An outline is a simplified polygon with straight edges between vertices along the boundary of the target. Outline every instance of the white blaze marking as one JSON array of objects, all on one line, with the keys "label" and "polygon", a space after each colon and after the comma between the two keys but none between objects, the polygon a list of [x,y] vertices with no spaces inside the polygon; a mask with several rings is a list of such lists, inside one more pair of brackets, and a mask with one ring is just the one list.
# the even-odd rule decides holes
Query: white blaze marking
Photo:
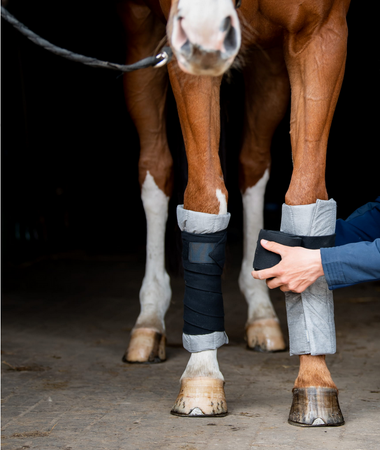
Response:
[{"label": "white blaze marking", "polygon": [[243,231],[244,235],[243,252],[243,258],[241,270],[239,278],[239,286],[241,291],[245,297],[248,304],[248,323],[256,320],[276,317],[273,307],[270,300],[268,289],[264,280],[255,280],[251,275],[253,259],[256,249],[256,245],[259,232],[263,227],[264,196],[266,185],[269,178],[269,170],[267,169],[262,178],[258,181],[256,185],[249,188],[242,194],[243,208]]},{"label": "white blaze marking", "polygon": [[140,292],[140,297],[141,311],[136,323],[139,326],[154,328],[161,332],[165,332],[164,317],[169,305],[171,296],[170,280],[165,268],[165,232],[168,213],[168,206],[169,198],[158,187],[148,170],[146,177],[142,186],[141,196],[146,217],[147,225],[146,262],[145,274]]},{"label": "white blaze marking", "polygon": [[224,195],[220,189],[216,189],[216,196],[220,204],[219,211],[218,215],[223,215],[227,214],[227,203],[225,193]]}]

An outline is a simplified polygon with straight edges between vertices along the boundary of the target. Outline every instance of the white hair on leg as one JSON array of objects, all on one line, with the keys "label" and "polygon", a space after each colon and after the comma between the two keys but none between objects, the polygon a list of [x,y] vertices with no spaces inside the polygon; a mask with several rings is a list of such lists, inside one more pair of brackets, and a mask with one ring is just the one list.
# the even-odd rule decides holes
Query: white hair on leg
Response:
[{"label": "white hair on leg", "polygon": [[217,350],[205,350],[205,351],[194,353],[192,353],[186,368],[181,378],[181,380],[184,378],[207,377],[219,379],[224,381],[224,377],[220,371],[217,358]]},{"label": "white hair on leg", "polygon": [[145,274],[140,292],[140,297],[141,311],[136,323],[137,328],[140,326],[154,328],[162,334],[165,330],[164,317],[169,305],[171,297],[170,279],[165,269],[165,231],[168,212],[169,197],[158,187],[149,171],[148,171],[142,187],[141,196],[145,212],[147,224],[146,265]]},{"label": "white hair on leg", "polygon": [[222,193],[221,189],[216,189],[216,196],[220,204],[219,208],[219,212],[218,215],[223,215],[227,214],[227,202],[226,197],[224,193]]},{"label": "white hair on leg", "polygon": [[258,235],[263,226],[264,195],[267,182],[269,178],[269,170],[267,169],[261,179],[253,186],[247,189],[242,195],[243,205],[244,241],[243,258],[239,280],[239,286],[248,304],[248,315],[246,327],[246,336],[248,348],[264,351],[274,351],[285,349],[285,344],[276,314],[271,302],[268,289],[264,280],[256,280],[250,275],[253,269],[252,264],[256,248]]},{"label": "white hair on leg", "polygon": [[266,185],[269,179],[269,170],[267,169],[261,179],[254,186],[250,187],[242,194],[243,208],[243,232],[244,236],[243,249],[243,258],[241,270],[239,278],[239,286],[241,291],[245,297],[248,304],[248,322],[253,320],[272,317],[276,317],[269,297],[268,289],[264,281],[260,280],[256,280],[251,276],[253,259],[255,254],[258,235],[263,226],[264,197]]}]

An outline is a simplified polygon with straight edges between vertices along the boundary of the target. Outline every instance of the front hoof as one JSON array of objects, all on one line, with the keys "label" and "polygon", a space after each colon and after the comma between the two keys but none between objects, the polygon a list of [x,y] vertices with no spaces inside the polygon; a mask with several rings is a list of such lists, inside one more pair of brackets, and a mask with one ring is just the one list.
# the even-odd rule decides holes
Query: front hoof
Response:
[{"label": "front hoof", "polygon": [[277,319],[260,319],[262,320],[257,320],[247,325],[246,330],[246,335],[247,347],[252,350],[263,352],[271,352],[282,351],[286,349],[286,346],[279,323]]},{"label": "front hoof", "polygon": [[321,387],[309,387],[305,388],[293,388],[293,401],[288,420],[289,424],[297,426],[308,427],[333,426],[342,426],[345,422],[338,401],[338,394],[337,389]]},{"label": "front hoof", "polygon": [[171,414],[179,416],[194,417],[221,417],[226,416],[228,412],[227,407],[224,390],[224,381],[218,379],[203,377],[195,378],[182,378],[180,392],[172,409]]},{"label": "front hoof", "polygon": [[159,363],[166,360],[165,346],[166,340],[166,336],[155,330],[147,328],[137,328],[132,331],[128,348],[125,354],[122,358],[123,362],[132,363]]}]

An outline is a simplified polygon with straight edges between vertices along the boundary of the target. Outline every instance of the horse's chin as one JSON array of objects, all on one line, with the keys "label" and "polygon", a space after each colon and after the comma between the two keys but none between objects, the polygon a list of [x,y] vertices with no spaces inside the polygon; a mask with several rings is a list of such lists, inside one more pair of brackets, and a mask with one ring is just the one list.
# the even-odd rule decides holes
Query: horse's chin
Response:
[{"label": "horse's chin", "polygon": [[192,75],[201,76],[213,76],[215,77],[223,75],[231,66],[233,62],[234,58],[231,58],[227,60],[222,61],[218,64],[214,64],[210,66],[193,63],[183,58],[179,57],[177,60],[179,68],[184,72]]}]

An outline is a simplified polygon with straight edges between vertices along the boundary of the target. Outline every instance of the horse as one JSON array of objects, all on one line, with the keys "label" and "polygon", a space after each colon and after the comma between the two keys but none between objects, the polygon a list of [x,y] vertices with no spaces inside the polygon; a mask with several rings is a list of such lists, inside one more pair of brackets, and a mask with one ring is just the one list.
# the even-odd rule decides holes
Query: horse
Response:
[{"label": "horse", "polygon": [[[284,350],[285,344],[265,283],[250,276],[259,231],[263,226],[263,198],[270,171],[270,147],[273,134],[291,102],[290,129],[293,169],[282,212],[281,233],[302,236],[326,236],[334,233],[336,204],[327,194],[325,178],[327,141],[344,74],[347,49],[347,16],[350,0],[315,0],[279,2],[266,0],[118,0],[118,12],[125,30],[127,65],[152,54],[166,40],[175,55],[167,67],[124,74],[124,88],[127,107],[140,139],[139,180],[147,224],[146,270],[140,293],[141,310],[131,334],[130,344],[123,359],[127,362],[159,362],[165,360],[165,315],[171,299],[170,280],[164,266],[164,237],[169,201],[173,188],[173,162],[166,136],[165,107],[169,81],[174,93],[186,151],[188,166],[188,179],[183,205],[178,206],[177,216],[184,246],[183,257],[186,284],[183,343],[191,355],[181,379],[180,392],[170,413],[182,416],[224,416],[228,411],[224,391],[224,379],[218,365],[217,349],[228,341],[224,328],[220,277],[224,261],[224,246],[229,218],[227,192],[218,155],[220,136],[220,87],[223,76],[232,67],[238,66],[245,83],[243,138],[239,158],[239,180],[243,206],[244,248],[239,284],[248,304],[246,335],[249,348],[265,351]],[[322,277],[303,294],[285,293],[289,327],[290,353],[300,357],[299,372],[294,384],[289,424],[302,426],[336,426],[344,423],[337,396],[338,391],[325,361],[325,354],[335,353],[335,336],[332,295]]]}]

